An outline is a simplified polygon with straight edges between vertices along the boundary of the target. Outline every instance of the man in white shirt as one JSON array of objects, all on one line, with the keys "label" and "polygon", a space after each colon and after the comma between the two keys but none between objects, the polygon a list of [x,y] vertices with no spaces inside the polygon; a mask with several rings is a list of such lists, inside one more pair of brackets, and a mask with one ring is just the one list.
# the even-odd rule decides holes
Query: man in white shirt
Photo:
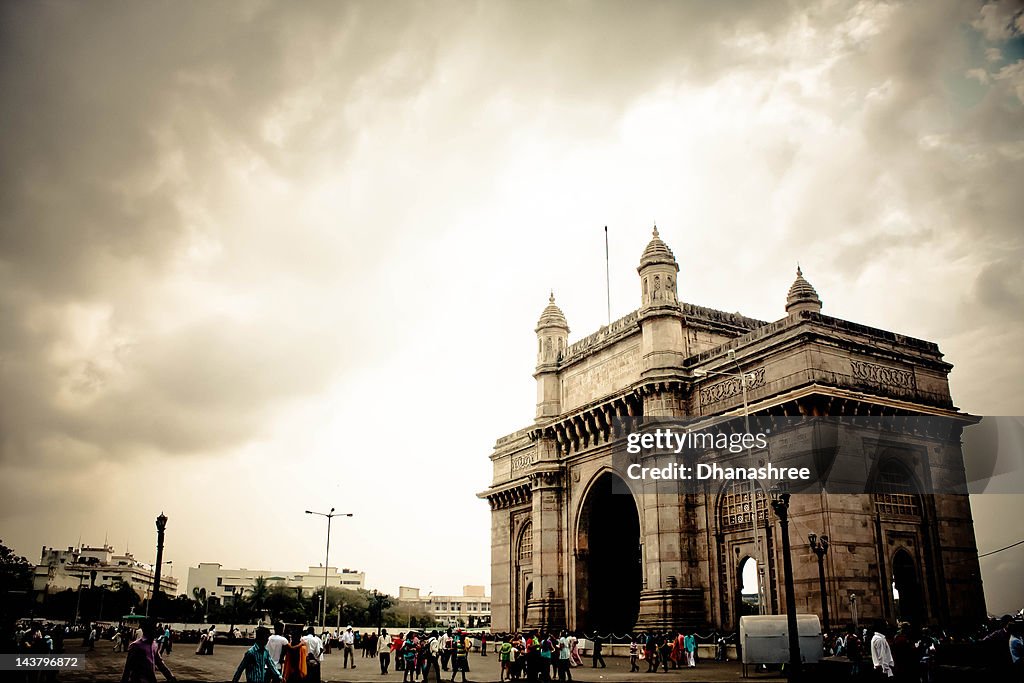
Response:
[{"label": "man in white shirt", "polygon": [[453,644],[453,639],[451,633],[451,629],[449,628],[439,637],[439,650],[441,657],[441,664],[443,671],[447,672]]},{"label": "man in white shirt", "polygon": [[341,637],[341,642],[343,649],[343,668],[348,668],[348,663],[350,656],[352,661],[352,669],[356,668],[354,653],[354,635],[352,627],[348,626],[346,630]]},{"label": "man in white shirt", "polygon": [[870,643],[870,647],[872,662],[874,669],[885,677],[894,677],[893,669],[894,661],[892,657],[890,648],[885,635],[883,627],[878,627],[871,639]]},{"label": "man in white shirt", "polygon": [[306,644],[308,650],[307,661],[307,675],[306,680],[310,683],[319,683],[321,679],[320,665],[323,660],[324,648],[323,641],[315,635],[315,628],[311,625],[301,640]]},{"label": "man in white shirt", "polygon": [[284,646],[288,644],[288,639],[283,636],[283,624],[279,622],[274,625],[274,634],[269,637],[266,647],[272,661],[280,667],[282,656]]}]

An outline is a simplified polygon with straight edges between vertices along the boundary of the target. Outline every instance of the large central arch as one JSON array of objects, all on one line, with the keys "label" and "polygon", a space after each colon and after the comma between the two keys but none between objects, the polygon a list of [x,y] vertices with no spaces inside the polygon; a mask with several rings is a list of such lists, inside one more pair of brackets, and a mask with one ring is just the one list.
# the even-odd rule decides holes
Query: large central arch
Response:
[{"label": "large central arch", "polygon": [[642,584],[642,560],[640,522],[636,503],[625,482],[612,472],[604,472],[595,479],[585,495],[580,511],[576,536],[576,628],[587,632],[624,633],[632,630],[639,614],[639,601]]}]

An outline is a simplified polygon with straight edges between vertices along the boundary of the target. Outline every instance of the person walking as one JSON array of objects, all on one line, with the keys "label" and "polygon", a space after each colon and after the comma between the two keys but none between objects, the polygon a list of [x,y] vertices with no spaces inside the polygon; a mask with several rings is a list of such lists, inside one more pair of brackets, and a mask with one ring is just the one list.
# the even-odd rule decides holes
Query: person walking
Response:
[{"label": "person walking", "polygon": [[122,676],[121,683],[156,683],[156,670],[160,671],[167,680],[173,683],[176,679],[166,666],[158,651],[158,646],[155,640],[157,633],[155,622],[149,619],[144,619],[141,626],[142,636],[129,645]]},{"label": "person walking", "polygon": [[348,626],[346,630],[342,635],[341,642],[343,649],[343,668],[348,668],[348,662],[351,657],[352,669],[356,669],[356,664],[354,654],[354,645],[355,639],[352,627]]},{"label": "person walking", "polygon": [[283,635],[284,629],[284,624],[280,622],[274,623],[274,633],[269,636],[267,643],[265,647],[278,670],[280,672],[283,662],[284,649],[288,644],[288,639]]},{"label": "person walking", "polygon": [[893,667],[894,663],[889,645],[884,632],[884,626],[878,626],[870,640],[870,647],[872,664],[876,672],[883,678],[891,678],[894,674]]},{"label": "person walking", "polygon": [[292,631],[289,644],[283,648],[283,658],[282,677],[285,683],[296,683],[305,679],[308,671],[307,667],[308,649],[305,643],[301,640],[299,631]]},{"label": "person walking", "polygon": [[323,641],[315,635],[315,627],[309,626],[306,635],[301,638],[307,648],[307,673],[306,680],[312,683],[320,683],[321,677],[321,666],[323,659],[324,648]]},{"label": "person walking", "polygon": [[238,683],[244,670],[246,679],[249,683],[264,683],[268,680],[275,681],[281,681],[282,677],[267,647],[268,642],[271,637],[270,630],[263,626],[259,626],[256,630],[254,645],[247,649],[232,679],[232,683]]},{"label": "person walking", "polygon": [[423,653],[425,660],[422,676],[424,683],[426,683],[429,676],[429,672],[432,668],[435,673],[435,680],[440,682],[440,669],[439,664],[440,648],[440,639],[438,631],[434,630],[430,634],[429,638],[423,648]]},{"label": "person walking", "polygon": [[663,667],[663,671],[667,673],[669,668],[669,664],[673,646],[671,636],[669,633],[663,633],[659,635],[658,642],[658,649],[661,663]]},{"label": "person walking", "polygon": [[468,670],[468,654],[469,646],[467,640],[467,634],[463,633],[458,633],[454,639],[455,648],[453,661],[451,681],[455,680],[456,673],[462,672],[462,682],[466,683],[466,673]]},{"label": "person walking", "polygon": [[581,655],[580,655],[578,647],[579,643],[579,639],[576,632],[572,632],[570,635],[571,648],[570,646],[570,665],[573,667],[581,666],[583,664]]},{"label": "person walking", "polygon": [[563,630],[557,644],[558,654],[558,681],[573,681],[572,677],[570,664],[571,660],[571,642],[567,631]]},{"label": "person walking", "polygon": [[195,652],[196,655],[202,655],[206,654],[206,643],[208,639],[209,635],[207,631],[204,630],[200,632],[199,640]]},{"label": "person walking", "polygon": [[513,647],[509,636],[505,636],[499,649],[499,657],[500,667],[499,682],[507,680],[511,680],[512,655]]},{"label": "person walking", "polygon": [[639,672],[638,659],[639,647],[634,636],[631,636],[630,641],[629,655],[630,669],[630,673]]},{"label": "person walking", "polygon": [[381,674],[384,675],[388,673],[388,669],[390,665],[392,640],[388,635],[387,631],[382,629],[377,639],[376,653],[380,663]]},{"label": "person walking", "polygon": [[600,668],[606,668],[606,664],[603,657],[603,639],[596,633],[593,640],[592,664],[592,668],[597,668],[599,662],[600,664]]},{"label": "person walking", "polygon": [[695,634],[690,634],[685,636],[684,641],[684,647],[687,666],[691,668],[696,667],[696,653],[697,647]]},{"label": "person walking", "polygon": [[1016,682],[1024,682],[1024,622],[1017,620],[1013,620],[1009,625],[1009,630],[1010,637],[1008,641],[1008,645],[1011,661],[1012,680]]},{"label": "person walking", "polygon": [[654,633],[644,633],[644,646],[645,658],[648,664],[647,673],[657,672],[658,666],[658,660],[657,639]]},{"label": "person walking", "polygon": [[413,638],[413,634],[411,631],[406,635],[406,639],[401,647],[400,654],[404,662],[403,677],[403,683],[406,681],[414,682],[416,673],[415,662],[417,651]]},{"label": "person walking", "polygon": [[451,658],[453,644],[452,629],[448,628],[441,636],[439,643],[439,648],[441,656],[441,666],[443,671],[447,672],[449,669],[449,662]]}]

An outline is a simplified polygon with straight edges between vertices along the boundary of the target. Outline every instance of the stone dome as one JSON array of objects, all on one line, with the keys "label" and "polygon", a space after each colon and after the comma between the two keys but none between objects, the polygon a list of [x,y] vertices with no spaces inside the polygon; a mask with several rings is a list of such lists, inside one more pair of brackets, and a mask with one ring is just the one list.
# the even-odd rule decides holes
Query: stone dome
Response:
[{"label": "stone dome", "polygon": [[639,271],[650,265],[657,264],[667,264],[673,266],[678,272],[678,265],[672,251],[660,238],[656,225],[653,230],[653,237],[643,252],[638,270]]},{"label": "stone dome", "polygon": [[789,313],[804,310],[821,311],[822,303],[815,289],[802,275],[802,271],[798,264],[796,278],[789,290],[786,305],[786,312]]},{"label": "stone dome", "polygon": [[538,321],[536,331],[548,328],[555,328],[562,329],[568,334],[569,328],[566,319],[561,309],[556,305],[554,296],[552,291],[549,298],[549,303],[543,311]]}]

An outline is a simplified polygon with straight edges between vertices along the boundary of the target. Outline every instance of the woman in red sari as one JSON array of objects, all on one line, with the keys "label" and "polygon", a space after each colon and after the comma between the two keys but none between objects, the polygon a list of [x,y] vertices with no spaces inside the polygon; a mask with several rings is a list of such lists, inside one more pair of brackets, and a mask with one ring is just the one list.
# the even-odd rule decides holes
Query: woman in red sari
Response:
[{"label": "woman in red sari", "polygon": [[283,682],[290,683],[304,680],[307,675],[307,663],[308,649],[306,644],[301,640],[299,631],[292,631],[290,635],[290,643],[283,646],[282,655],[284,661],[282,674]]}]

